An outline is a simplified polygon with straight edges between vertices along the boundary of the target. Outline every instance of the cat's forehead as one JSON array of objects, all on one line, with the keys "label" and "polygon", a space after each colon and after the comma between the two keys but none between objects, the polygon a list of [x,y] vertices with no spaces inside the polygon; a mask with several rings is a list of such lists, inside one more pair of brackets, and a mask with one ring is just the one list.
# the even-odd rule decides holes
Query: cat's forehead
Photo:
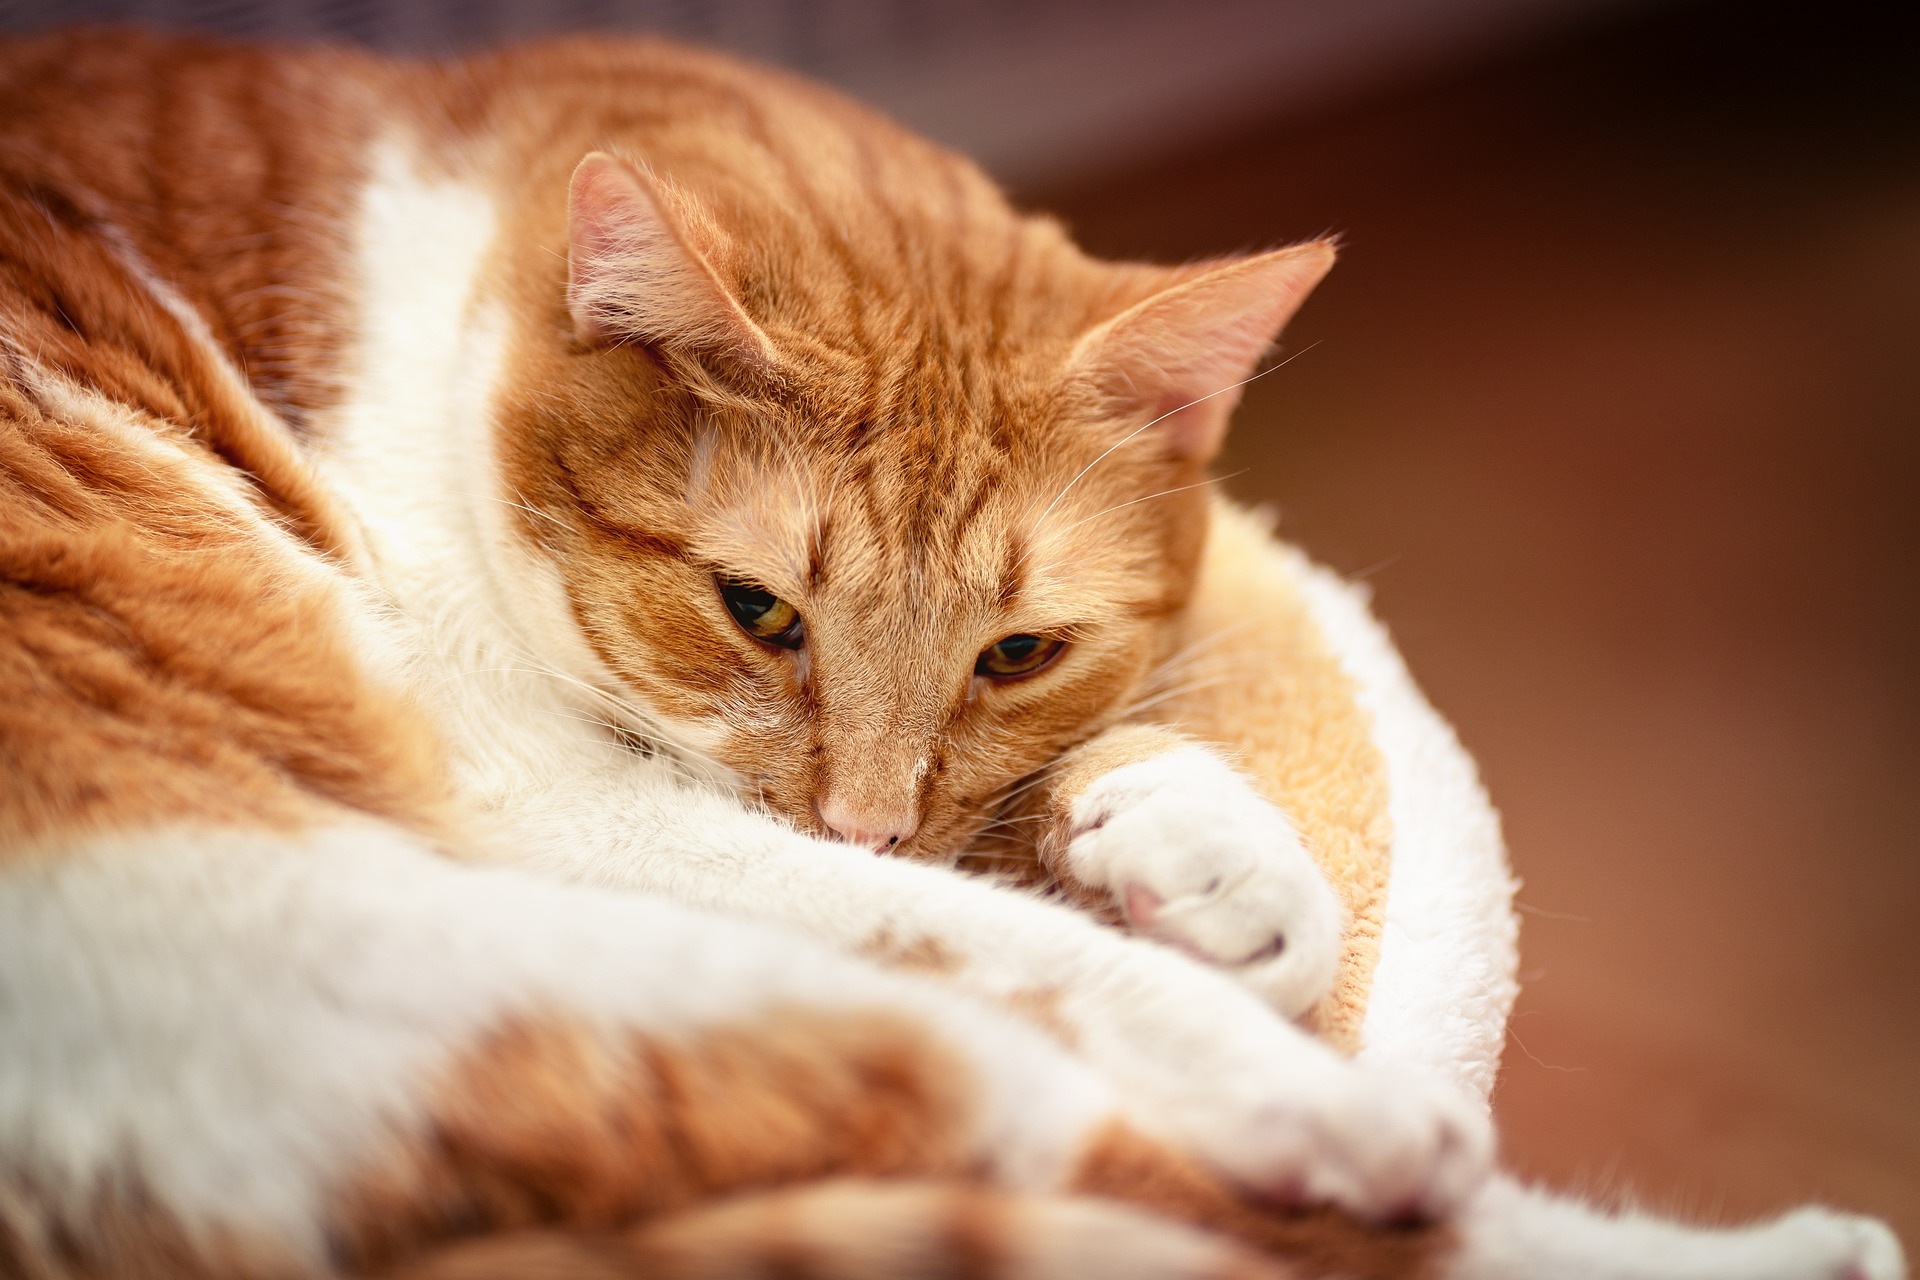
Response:
[{"label": "cat's forehead", "polygon": [[944,607],[985,614],[1018,606],[1070,619],[1132,588],[1139,540],[1115,539],[1089,515],[1083,496],[1107,501],[1097,483],[1079,492],[1087,452],[954,441],[936,430],[913,432],[824,433],[839,447],[823,447],[821,438],[761,425],[759,430],[705,430],[696,446],[687,489],[702,555],[782,592],[833,596],[851,610],[891,610],[907,597],[936,600]]},{"label": "cat's forehead", "polygon": [[824,200],[817,190],[784,198],[776,190],[728,207],[737,232],[731,244],[742,304],[785,351],[801,359],[828,350],[866,365],[879,379],[936,380],[965,369],[974,377],[1008,373],[1036,353],[1058,358],[1085,329],[1113,307],[1117,273],[1081,252],[1057,221],[1015,210],[967,165],[967,181],[954,185],[946,173],[919,177],[897,190],[861,188]]}]

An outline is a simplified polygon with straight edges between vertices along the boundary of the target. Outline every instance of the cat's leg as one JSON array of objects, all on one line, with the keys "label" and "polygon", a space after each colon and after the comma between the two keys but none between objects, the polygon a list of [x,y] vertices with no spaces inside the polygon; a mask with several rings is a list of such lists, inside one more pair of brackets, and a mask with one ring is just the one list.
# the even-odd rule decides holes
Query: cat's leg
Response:
[{"label": "cat's leg", "polygon": [[[887,973],[786,933],[631,894],[598,892],[515,871],[455,865],[400,830],[361,823],[300,833],[174,829],[17,854],[0,872],[0,1271],[24,1274],[289,1277],[375,1269],[429,1255],[455,1238],[547,1226],[585,1242],[581,1275],[693,1275],[714,1250],[752,1274],[792,1261],[799,1244],[822,1241],[820,1277],[871,1275],[872,1243],[890,1238],[899,1248],[880,1274],[1091,1275],[1117,1250],[1139,1277],[1261,1276],[1267,1268],[1231,1245],[1112,1207],[1082,1211],[1060,1196],[1095,1195],[1233,1237],[1320,1274],[1489,1280],[1551,1275],[1600,1280],[1898,1280],[1901,1260],[1885,1232],[1853,1220],[1799,1215],[1747,1237],[1609,1228],[1498,1185],[1469,1202],[1456,1229],[1373,1229],[1334,1214],[1275,1215],[1145,1132],[1126,1100],[1037,1032],[933,983]],[[724,1195],[838,1177],[939,1179],[889,1208],[885,1188],[861,1195],[857,1224],[829,1190],[794,1192],[779,1212],[723,1223],[675,1216]],[[527,1275],[509,1254],[505,1266],[428,1271],[441,1277]]]},{"label": "cat's leg", "polygon": [[1039,853],[1063,883],[1116,906],[1133,930],[1172,944],[1229,971],[1289,1016],[1312,1007],[1333,983],[1341,952],[1344,909],[1285,814],[1215,751],[1160,725],[1123,725],[1097,736],[1061,761],[1033,793],[1044,820]]},{"label": "cat's leg", "polygon": [[617,768],[576,770],[496,800],[508,843],[534,864],[574,881],[647,890],[705,907],[795,926],[840,948],[939,972],[944,979],[1049,1025],[1171,1138],[1242,1182],[1274,1196],[1336,1204],[1369,1218],[1440,1213],[1460,1203],[1484,1175],[1491,1146],[1480,1110],[1427,1080],[1353,1064],[1280,1018],[1243,987],[1165,947],[1129,938],[1074,911],[955,872],[804,837],[720,794],[677,786],[662,766],[637,760]]},{"label": "cat's leg", "polygon": [[[455,1246],[398,1272],[396,1280],[491,1280],[532,1275],[568,1275],[580,1280],[745,1273],[779,1244],[781,1257],[803,1252],[819,1274],[887,1280],[911,1270],[904,1260],[933,1253],[939,1240],[1008,1219],[1020,1225],[996,1241],[995,1257],[1017,1276],[1215,1276],[1226,1259],[1241,1280],[1269,1273],[1254,1258],[1234,1257],[1221,1242],[1098,1200],[1081,1197],[1009,1197],[946,1185],[839,1181],[734,1200],[627,1232],[589,1238],[550,1231],[504,1235]],[[1749,1227],[1701,1230],[1635,1215],[1612,1215],[1498,1181],[1446,1232],[1358,1231],[1331,1218],[1263,1217],[1163,1153],[1146,1153],[1155,1172],[1117,1184],[1101,1170],[1083,1168],[1082,1182],[1120,1199],[1135,1200],[1253,1244],[1296,1267],[1284,1274],[1396,1280],[1413,1274],[1439,1280],[1904,1280],[1906,1270],[1898,1242],[1882,1223],[1809,1208]]]},{"label": "cat's leg", "polygon": [[[902,1233],[899,1274],[946,1274],[986,1255],[978,1275],[1020,1274],[990,1259],[1037,1256],[1035,1275],[1080,1276],[1115,1248],[1133,1252],[1140,1277],[1259,1274],[1242,1250],[1113,1207],[1098,1214],[1105,1239],[1024,1198],[1085,1190],[1089,1160],[1132,1126],[1112,1090],[1043,1034],[946,988],[843,956],[795,934],[633,894],[593,891],[513,869],[453,864],[401,829],[362,821],[295,832],[213,828],[129,832],[11,853],[0,869],[0,1275],[296,1277],[380,1268],[462,1237],[536,1227],[605,1232],[658,1220],[732,1193],[840,1177],[940,1179],[953,1187],[945,1212],[976,1210],[968,1237],[912,1229],[925,1203],[864,1227]],[[1152,1156],[1132,1180],[1101,1189],[1155,1208],[1151,1170],[1172,1153],[1135,1138]],[[798,1205],[797,1231],[849,1234],[832,1207]],[[964,1183],[1006,1194],[966,1203]]]},{"label": "cat's leg", "polygon": [[1011,1196],[982,1188],[940,1183],[840,1179],[729,1199],[634,1229],[590,1236],[552,1231],[510,1233],[457,1244],[392,1272],[389,1280],[660,1280],[779,1276],[820,1280],[892,1280],[921,1275],[1007,1276],[1010,1280],[1082,1280],[1291,1280],[1297,1273],[1223,1239],[1104,1200],[1072,1196]]},{"label": "cat's leg", "polygon": [[1885,1225],[1872,1219],[1807,1207],[1766,1222],[1739,1228],[1698,1230],[1635,1212],[1612,1213],[1527,1188],[1507,1178],[1491,1179],[1455,1223],[1461,1245],[1444,1270],[1446,1280],[1758,1280],[1903,1280],[1907,1273],[1900,1245]]}]

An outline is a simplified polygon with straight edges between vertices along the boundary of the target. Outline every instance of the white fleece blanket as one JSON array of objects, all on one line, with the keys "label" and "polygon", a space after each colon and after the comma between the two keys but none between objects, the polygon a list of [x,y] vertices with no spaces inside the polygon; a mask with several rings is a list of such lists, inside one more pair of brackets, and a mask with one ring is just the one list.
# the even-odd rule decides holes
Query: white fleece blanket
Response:
[{"label": "white fleece blanket", "polygon": [[1517,990],[1517,921],[1512,903],[1515,891],[1498,820],[1473,763],[1455,734],[1421,694],[1385,630],[1371,615],[1366,587],[1347,583],[1290,547],[1273,548],[1277,568],[1299,586],[1315,621],[1358,689],[1387,768],[1393,840],[1380,953],[1362,1027],[1360,1058],[1419,1070],[1444,1078],[1487,1105]]}]

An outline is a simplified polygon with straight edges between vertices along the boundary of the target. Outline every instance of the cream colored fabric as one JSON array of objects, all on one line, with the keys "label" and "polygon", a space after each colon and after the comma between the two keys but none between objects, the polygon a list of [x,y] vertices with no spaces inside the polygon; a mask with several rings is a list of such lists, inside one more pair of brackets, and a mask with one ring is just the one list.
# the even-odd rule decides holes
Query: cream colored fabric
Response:
[{"label": "cream colored fabric", "polygon": [[1485,1102],[1493,1083],[1516,988],[1517,944],[1513,889],[1499,827],[1470,758],[1415,686],[1385,632],[1369,614],[1364,589],[1345,583],[1270,536],[1266,520],[1224,502],[1217,505],[1201,593],[1192,610],[1194,644],[1176,677],[1169,719],[1208,739],[1241,743],[1241,762],[1291,814],[1310,850],[1339,890],[1351,913],[1342,965],[1334,990],[1309,1019],[1316,1032],[1348,1052],[1437,1074]]}]

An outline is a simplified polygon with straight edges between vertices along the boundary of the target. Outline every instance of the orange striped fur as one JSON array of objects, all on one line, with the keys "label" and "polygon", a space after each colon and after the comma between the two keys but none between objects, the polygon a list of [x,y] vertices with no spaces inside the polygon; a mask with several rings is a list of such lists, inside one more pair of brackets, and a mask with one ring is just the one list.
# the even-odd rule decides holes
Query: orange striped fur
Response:
[{"label": "orange striped fur", "polygon": [[[1206,517],[1195,493],[1225,402],[1128,445],[1122,435],[1172,404],[1133,402],[1108,348],[1159,340],[1142,300],[1204,273],[1092,263],[1049,221],[1015,216],[973,168],[812,87],[667,44],[584,42],[411,69],[341,52],[282,53],[128,34],[69,34],[0,51],[0,311],[6,342],[0,400],[0,853],[40,865],[74,842],[183,823],[292,835],[348,818],[380,820],[459,853],[441,744],[352,621],[368,552],[312,464],[350,369],[355,299],[344,224],[380,132],[400,127],[453,155],[491,147],[516,253],[493,280],[517,318],[498,440],[521,535],[564,568],[572,611],[599,658],[667,722],[738,716],[718,701],[746,672],[763,682],[754,730],[707,744],[777,812],[816,830],[823,796],[862,812],[909,810],[912,854],[947,857],[991,814],[1006,786],[1114,719],[1164,646],[1160,631],[1188,594]],[[961,1135],[974,1085],[907,1016],[796,1011],[674,1041],[567,1018],[511,1017],[440,1067],[425,1120],[334,1187],[324,1226],[332,1266],[418,1275],[575,1274],[1051,1274],[1103,1253],[1146,1274],[1278,1275],[1250,1251],[1107,1206],[989,1191]],[[270,1239],[182,1220],[134,1176],[71,1207],[0,1156],[0,1258],[31,1276],[282,1275],[310,1266]],[[710,272],[671,331],[612,307],[564,320],[567,174],[590,147],[624,141],[687,251]],[[1237,1193],[1155,1144],[1111,1138],[1087,1157],[1086,1189],[1271,1246]],[[801,698],[781,662],[702,613],[716,567],[807,597],[822,663],[884,663]],[[928,673],[1011,630],[1070,632],[1077,663],[1069,680],[958,689]],[[895,965],[951,967],[934,940],[873,945]],[[1077,474],[1117,446],[1050,526],[1040,522]],[[902,576],[932,593],[904,613],[886,584]],[[1256,354],[1284,311],[1240,340]],[[796,1187],[708,1210],[715,1196]]]},{"label": "orange striped fur", "polygon": [[[664,42],[579,39],[436,64],[85,31],[0,46],[0,1274],[55,1278],[798,1276],[1435,1277],[1466,1248],[1451,1227],[1379,1224],[1459,1208],[1485,1171],[1480,1118],[1427,1086],[1353,1067],[1217,975],[1024,896],[806,836],[947,864],[996,820],[1014,858],[1118,916],[1066,862],[1082,799],[1106,778],[1236,732],[1232,707],[1190,699],[1191,723],[1146,705],[1222,584],[1201,582],[1211,525],[1202,483],[1241,382],[1332,259],[1325,243],[1176,269],[1090,260],[1053,221],[1016,213],[977,169],[814,85]],[[1363,867],[1350,953],[1377,933],[1385,821],[1378,763],[1343,683],[1312,730],[1358,798],[1350,815],[1307,810],[1315,844]],[[725,603],[725,583],[753,586],[797,609],[805,645],[755,638]],[[884,901],[835,935],[836,887],[917,892],[918,916]],[[1294,830],[1220,760],[1183,758],[1275,831]],[[1061,642],[1051,666],[1007,674],[984,664],[1001,638]],[[1249,967],[1285,948],[1263,917],[1223,964]],[[1301,761],[1253,740],[1282,797]],[[712,823],[674,846],[684,813]]]}]

